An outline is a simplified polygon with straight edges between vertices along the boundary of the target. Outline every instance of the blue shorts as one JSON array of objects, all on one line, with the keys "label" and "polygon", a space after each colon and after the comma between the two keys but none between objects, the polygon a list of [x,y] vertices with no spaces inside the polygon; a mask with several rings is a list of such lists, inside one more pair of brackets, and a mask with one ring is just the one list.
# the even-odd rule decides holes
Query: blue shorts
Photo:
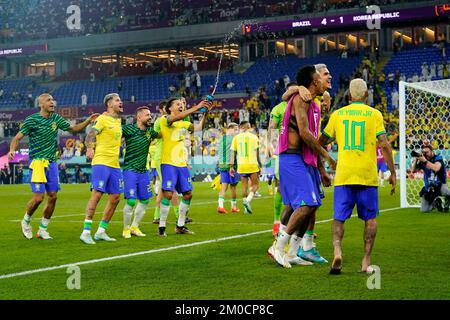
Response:
[{"label": "blue shorts", "polygon": [[226,183],[232,185],[237,185],[240,180],[240,175],[235,171],[234,177],[231,176],[229,172],[229,170],[220,170],[220,183]]},{"label": "blue shorts", "polygon": [[[47,181],[46,183],[36,183],[30,182],[31,187],[32,193],[36,193],[55,192],[60,190],[58,164],[55,162],[50,162],[48,166],[45,170],[45,174]],[[29,168],[30,181],[31,181],[32,174],[33,170]]]},{"label": "blue shorts", "polygon": [[305,164],[301,155],[297,154],[281,154],[279,157],[280,190],[284,205],[290,205],[294,211],[301,206],[319,207],[322,203],[321,199],[324,197],[319,171],[317,168]]},{"label": "blue shorts", "polygon": [[152,179],[154,177],[158,177],[159,176],[156,168],[152,168],[151,171]]},{"label": "blue shorts", "polygon": [[143,173],[139,173],[129,170],[123,170],[124,188],[124,199],[133,199],[146,200],[152,197],[150,173],[149,171]]},{"label": "blue shorts", "polygon": [[[249,178],[254,174],[259,174],[259,172],[256,172],[252,173],[240,173],[239,175],[240,177]],[[237,174],[237,171],[236,172]]]},{"label": "blue shorts", "polygon": [[162,184],[162,191],[172,191],[176,190],[179,194],[187,192],[193,190],[192,182],[189,170],[187,167],[177,167],[172,165],[166,164],[161,164]]},{"label": "blue shorts", "polygon": [[118,194],[123,193],[123,180],[122,173],[120,168],[113,168],[108,166],[102,165],[93,165],[92,169],[91,190],[94,189],[103,193],[112,194]]},{"label": "blue shorts", "polygon": [[381,162],[377,162],[377,167],[379,173],[380,169],[383,173],[384,172],[388,171],[388,169],[387,165],[385,161]]},{"label": "blue shorts", "polygon": [[351,185],[344,186],[335,186],[334,191],[334,219],[343,222],[351,217],[353,209],[356,203],[359,218],[365,221],[376,218],[379,213],[378,198],[378,187],[373,186]]}]

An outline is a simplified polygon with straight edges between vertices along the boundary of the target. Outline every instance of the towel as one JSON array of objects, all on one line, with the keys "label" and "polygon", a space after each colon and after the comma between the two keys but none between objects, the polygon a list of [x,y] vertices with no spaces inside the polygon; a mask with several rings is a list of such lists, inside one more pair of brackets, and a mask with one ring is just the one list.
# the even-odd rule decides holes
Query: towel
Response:
[{"label": "towel", "polygon": [[31,180],[32,183],[47,183],[46,174],[45,175],[45,170],[49,165],[49,161],[45,159],[33,159],[29,167],[33,170]]},{"label": "towel", "polygon": [[279,155],[280,154],[284,152],[288,149],[288,128],[290,116],[294,98],[298,94],[294,94],[290,99],[283,117],[282,124],[280,131],[277,148],[276,149],[275,154]]},{"label": "towel", "polygon": [[[319,106],[313,101],[310,104],[308,111],[308,116],[309,130],[317,140],[318,136],[320,123],[321,111]],[[306,164],[317,168],[318,158],[317,154],[306,144],[302,142],[302,151],[303,159]]]},{"label": "towel", "polygon": [[221,174],[217,175],[214,179],[211,184],[211,188],[214,190],[220,190],[221,186],[220,179],[220,175]]},{"label": "towel", "polygon": [[[290,99],[287,106],[283,119],[276,151],[276,154],[280,154],[284,152],[288,149],[288,130],[289,120],[291,115],[291,111],[294,99],[297,94],[294,94]],[[320,122],[320,107],[313,101],[312,101],[308,110],[308,114],[309,130],[313,134],[315,138],[318,138],[318,133]],[[317,167],[317,154],[312,150],[303,142],[300,147],[302,151],[303,161],[308,165],[312,166]]]}]

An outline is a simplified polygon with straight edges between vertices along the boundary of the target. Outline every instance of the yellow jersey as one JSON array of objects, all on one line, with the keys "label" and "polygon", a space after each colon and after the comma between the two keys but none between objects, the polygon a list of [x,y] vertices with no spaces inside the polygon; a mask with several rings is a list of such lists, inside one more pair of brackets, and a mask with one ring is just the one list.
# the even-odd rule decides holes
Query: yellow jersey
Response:
[{"label": "yellow jersey", "polygon": [[178,167],[187,167],[187,154],[185,145],[184,140],[188,132],[189,127],[192,125],[189,121],[182,120],[174,122],[169,125],[166,117],[161,117],[160,124],[161,131],[162,137],[162,151],[161,164],[167,164],[172,165]]},{"label": "yellow jersey", "polygon": [[257,152],[259,152],[259,142],[258,138],[255,134],[248,132],[244,132],[238,134],[233,138],[231,146],[231,150],[236,151],[238,156],[237,163],[237,172],[240,174],[245,174],[254,173],[259,171],[259,167],[257,159]]},{"label": "yellow jersey", "polygon": [[119,162],[119,158],[122,134],[121,119],[119,118],[114,118],[110,115],[102,114],[97,119],[93,127],[97,132],[95,153],[92,161],[92,165],[103,165],[114,168],[120,168]]},{"label": "yellow jersey", "polygon": [[381,112],[373,108],[362,103],[355,102],[347,106],[333,112],[327,125],[322,133],[331,139],[336,139],[338,146],[338,156],[336,172],[334,183],[336,186],[343,185],[353,185],[378,186],[378,179],[376,153],[377,137],[386,133]]}]

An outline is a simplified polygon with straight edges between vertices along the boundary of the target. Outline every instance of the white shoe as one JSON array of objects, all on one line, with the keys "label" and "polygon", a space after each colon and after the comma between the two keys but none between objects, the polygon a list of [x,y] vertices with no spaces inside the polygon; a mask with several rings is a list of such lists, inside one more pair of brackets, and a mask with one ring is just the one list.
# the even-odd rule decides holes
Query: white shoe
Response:
[{"label": "white shoe", "polygon": [[275,245],[276,241],[274,241],[272,245],[273,246],[270,246],[267,252],[268,255],[273,259],[275,259]]},{"label": "white shoe", "polygon": [[288,257],[286,253],[279,251],[274,245],[274,257],[277,263],[281,266],[285,268],[290,268],[292,267],[288,260]]},{"label": "white shoe", "polygon": [[99,233],[98,232],[94,235],[94,239],[97,241],[101,240],[108,241],[116,241],[116,239],[114,238],[109,237],[106,233],[107,232],[103,232]]},{"label": "white shoe", "polygon": [[37,233],[37,238],[43,239],[44,240],[49,240],[53,239],[46,230],[39,229]]},{"label": "white shoe", "polygon": [[80,239],[83,243],[91,245],[94,244],[96,244],[92,238],[91,234],[90,233],[86,234],[82,233],[80,236]]},{"label": "white shoe", "polygon": [[297,256],[298,255],[292,256],[288,256],[287,254],[287,259],[290,264],[293,265],[301,265],[306,266],[313,265],[313,263],[305,260]]},{"label": "white shoe", "polygon": [[23,220],[22,219],[21,224],[22,232],[25,238],[29,240],[31,240],[33,237],[31,224],[27,223]]}]

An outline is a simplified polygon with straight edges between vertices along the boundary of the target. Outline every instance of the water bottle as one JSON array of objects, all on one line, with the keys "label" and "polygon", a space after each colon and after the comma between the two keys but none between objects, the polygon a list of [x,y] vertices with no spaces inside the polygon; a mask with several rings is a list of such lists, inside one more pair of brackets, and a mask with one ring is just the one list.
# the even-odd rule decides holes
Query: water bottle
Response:
[{"label": "water bottle", "polygon": [[[214,101],[214,96],[210,95],[207,95],[206,98],[207,101],[211,103]],[[207,109],[206,107],[202,107],[200,110],[200,112],[204,113],[208,110]]]}]

